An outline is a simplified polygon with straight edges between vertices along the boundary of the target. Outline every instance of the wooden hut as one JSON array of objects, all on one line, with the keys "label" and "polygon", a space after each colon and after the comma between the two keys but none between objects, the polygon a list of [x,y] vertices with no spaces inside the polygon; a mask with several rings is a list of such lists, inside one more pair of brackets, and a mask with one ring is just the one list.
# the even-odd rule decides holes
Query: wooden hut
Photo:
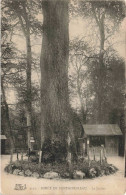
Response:
[{"label": "wooden hut", "polygon": [[99,153],[101,145],[105,147],[106,150],[106,154],[110,156],[115,156],[119,155],[119,150],[120,138],[122,137],[122,133],[118,125],[114,124],[97,124],[93,125],[83,125],[84,134],[83,138],[80,139],[80,144],[83,145],[83,149],[84,153],[88,153],[87,152],[88,147],[91,154],[94,149],[95,149],[96,154],[100,154]]}]

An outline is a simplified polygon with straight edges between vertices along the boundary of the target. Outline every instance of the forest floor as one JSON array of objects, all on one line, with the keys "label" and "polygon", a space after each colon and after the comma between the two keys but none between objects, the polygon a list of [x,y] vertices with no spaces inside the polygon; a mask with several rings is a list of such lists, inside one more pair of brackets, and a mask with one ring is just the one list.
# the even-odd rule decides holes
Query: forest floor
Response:
[{"label": "forest floor", "polygon": [[[52,180],[42,179],[44,178],[37,179],[32,177],[28,177],[18,176],[6,173],[4,170],[5,166],[9,163],[10,155],[1,155],[1,195],[32,195],[81,195],[79,194],[88,195],[126,195],[126,178],[124,178],[124,158],[122,157],[108,157],[108,163],[110,163],[114,165],[119,169],[115,174],[101,177],[93,178],[95,179],[74,180],[64,179],[56,180]],[[22,189],[19,190],[20,185],[26,189],[20,190]],[[12,160],[16,160],[16,155],[14,155],[14,159]]]}]

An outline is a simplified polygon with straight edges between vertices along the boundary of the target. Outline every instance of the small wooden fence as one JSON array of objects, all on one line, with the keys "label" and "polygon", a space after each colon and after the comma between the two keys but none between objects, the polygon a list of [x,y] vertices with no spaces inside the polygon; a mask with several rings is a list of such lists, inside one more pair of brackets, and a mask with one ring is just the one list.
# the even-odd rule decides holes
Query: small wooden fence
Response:
[{"label": "small wooden fence", "polygon": [[100,160],[100,164],[101,163],[104,161],[108,162],[107,161],[106,150],[104,146],[100,146],[98,147],[90,147],[87,153],[88,159],[93,160]]}]

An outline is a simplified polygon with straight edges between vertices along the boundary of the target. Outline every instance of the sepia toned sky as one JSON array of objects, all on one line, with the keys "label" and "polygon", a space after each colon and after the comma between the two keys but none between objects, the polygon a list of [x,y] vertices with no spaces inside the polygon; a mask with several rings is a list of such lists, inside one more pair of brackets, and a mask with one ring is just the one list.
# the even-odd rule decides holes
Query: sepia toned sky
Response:
[{"label": "sepia toned sky", "polygon": [[[97,46],[97,40],[93,38],[92,31],[92,27],[90,27],[89,22],[89,20],[85,19],[85,20],[80,17],[76,17],[76,18],[71,19],[69,25],[69,32],[70,40],[72,40],[76,37],[81,37],[79,38],[85,37],[86,42],[87,41],[90,41],[92,37],[94,44],[93,42],[94,46],[96,44]],[[118,52],[119,56],[124,58],[125,60],[126,52],[126,18],[125,18],[120,26],[118,33],[117,31],[113,36],[113,48]],[[26,47],[25,40],[23,34],[23,33],[17,31],[13,37],[12,40],[18,49],[25,53],[26,53]],[[34,51],[34,55],[40,56],[41,50],[42,37],[32,36],[31,35],[32,51],[33,53]],[[10,88],[11,89],[7,91],[7,97],[11,97],[12,98],[8,98],[8,103],[15,103],[16,101],[16,92]],[[40,83],[40,72],[32,72],[32,82],[37,82],[39,85]],[[41,22],[42,21],[42,17],[41,15],[37,15]],[[97,30],[94,26],[94,31],[98,32],[97,31]]]}]

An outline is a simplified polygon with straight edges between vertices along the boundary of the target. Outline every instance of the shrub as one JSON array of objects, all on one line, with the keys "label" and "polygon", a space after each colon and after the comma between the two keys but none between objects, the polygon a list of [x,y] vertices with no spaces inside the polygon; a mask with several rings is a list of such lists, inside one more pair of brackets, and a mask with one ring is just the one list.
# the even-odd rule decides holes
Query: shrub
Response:
[{"label": "shrub", "polygon": [[39,164],[36,162],[29,162],[25,160],[23,161],[17,161],[12,163],[5,167],[5,171],[9,173],[13,173],[15,169],[16,170],[22,171],[22,176],[24,172],[26,176],[34,176],[34,173],[39,174],[40,177],[43,177],[44,174],[51,171],[54,172],[58,173],[61,177],[62,178],[69,178],[73,179],[74,178],[74,174],[76,171],[80,171],[85,174],[85,178],[92,178],[104,175],[108,175],[112,173],[115,173],[118,169],[114,166],[110,164],[106,164],[108,163],[103,161],[102,166],[98,160],[98,162],[94,161],[90,161],[90,166],[87,160],[81,161],[83,160],[81,160],[76,163],[75,162],[69,167],[67,163],[64,162],[60,163],[55,163],[57,162],[51,163],[43,163]]},{"label": "shrub", "polygon": [[67,152],[65,142],[64,145],[62,144],[60,140],[54,140],[52,143],[51,140],[46,140],[44,144],[43,145],[43,150],[42,148],[43,154],[42,161],[45,163],[51,163],[58,162],[60,163],[65,161],[65,159]]},{"label": "shrub", "polygon": [[96,177],[96,175],[97,173],[95,168],[91,168],[87,171],[89,172],[89,177],[92,178]]},{"label": "shrub", "polygon": [[[37,162],[38,164],[39,160],[39,156],[37,151],[30,151],[30,155],[29,159],[31,162]],[[28,156],[29,154],[28,150],[26,156]]]}]

